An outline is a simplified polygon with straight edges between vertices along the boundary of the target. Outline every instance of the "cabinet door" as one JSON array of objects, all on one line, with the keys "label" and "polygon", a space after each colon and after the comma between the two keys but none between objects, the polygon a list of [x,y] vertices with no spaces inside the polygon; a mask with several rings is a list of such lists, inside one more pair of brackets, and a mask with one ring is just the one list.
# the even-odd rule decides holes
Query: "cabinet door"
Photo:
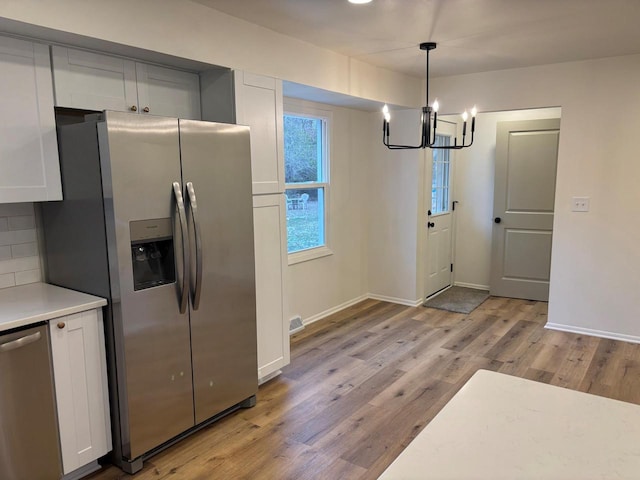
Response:
[{"label": "cabinet door", "polygon": [[98,309],[63,317],[50,321],[51,343],[63,466],[64,474],[69,473],[99,458],[111,450],[111,437],[104,337],[102,311]]},{"label": "cabinet door", "polygon": [[137,100],[135,62],[125,59],[57,46],[52,46],[52,53],[56,106],[94,110],[137,111]]},{"label": "cabinet door", "polygon": [[236,123],[251,126],[251,146],[253,194],[284,193],[284,155],[282,131],[283,111],[282,82],[278,79],[235,71]]},{"label": "cabinet door", "polygon": [[286,220],[283,194],[253,196],[254,214],[254,227],[256,274],[256,301],[258,348],[258,378],[264,379],[289,363],[290,357],[288,326],[285,321],[283,303],[285,286],[283,273],[286,260],[286,243],[283,237],[286,231]]},{"label": "cabinet door", "polygon": [[199,120],[201,118],[200,107],[199,78],[197,74],[141,63],[136,63],[136,73],[138,89],[139,111],[143,113],[179,118]]},{"label": "cabinet door", "polygon": [[53,105],[53,93],[48,46],[6,37],[0,37],[0,203],[57,200],[61,200],[62,196]]}]

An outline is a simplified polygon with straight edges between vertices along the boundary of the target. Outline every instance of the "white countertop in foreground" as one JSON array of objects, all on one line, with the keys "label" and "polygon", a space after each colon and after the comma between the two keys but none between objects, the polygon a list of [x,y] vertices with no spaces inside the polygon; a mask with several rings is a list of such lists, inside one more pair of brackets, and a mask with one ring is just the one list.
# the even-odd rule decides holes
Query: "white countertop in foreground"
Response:
[{"label": "white countertop in foreground", "polygon": [[480,369],[474,375],[387,469],[379,478],[384,480],[433,479],[478,479],[495,480],[532,479],[541,480],[640,479],[640,406]]},{"label": "white countertop in foreground", "polygon": [[106,305],[106,300],[102,298],[63,288],[43,283],[35,283],[25,285],[0,289],[0,332],[14,328],[20,327],[35,323],[100,307]]}]

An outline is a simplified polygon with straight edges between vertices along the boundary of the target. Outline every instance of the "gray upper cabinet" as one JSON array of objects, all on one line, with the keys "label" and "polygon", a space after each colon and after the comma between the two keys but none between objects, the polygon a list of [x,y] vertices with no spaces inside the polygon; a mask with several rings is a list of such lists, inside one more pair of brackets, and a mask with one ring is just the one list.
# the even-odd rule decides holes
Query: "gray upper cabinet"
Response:
[{"label": "gray upper cabinet", "polygon": [[143,63],[117,57],[63,47],[53,46],[52,51],[56,106],[94,110],[109,110],[126,111],[190,119],[201,119],[200,102],[199,78],[196,74]]},{"label": "gray upper cabinet", "polygon": [[0,37],[0,203],[26,202],[33,201],[61,200],[62,196],[53,105],[53,94],[49,56],[49,46],[7,37]]}]

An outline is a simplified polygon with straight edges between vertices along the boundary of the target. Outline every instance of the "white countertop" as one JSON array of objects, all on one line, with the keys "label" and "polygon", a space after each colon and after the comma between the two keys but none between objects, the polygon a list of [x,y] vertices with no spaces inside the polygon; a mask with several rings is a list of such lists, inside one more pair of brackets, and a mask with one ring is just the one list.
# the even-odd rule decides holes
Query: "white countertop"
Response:
[{"label": "white countertop", "polygon": [[448,403],[432,421],[407,447],[379,478],[384,480],[433,479],[480,479],[493,480],[532,479],[541,480],[640,479],[640,406],[480,369]]},{"label": "white countertop", "polygon": [[0,289],[0,332],[11,329],[28,325],[35,323],[100,307],[107,304],[106,299],[43,283],[34,283],[25,285]]}]

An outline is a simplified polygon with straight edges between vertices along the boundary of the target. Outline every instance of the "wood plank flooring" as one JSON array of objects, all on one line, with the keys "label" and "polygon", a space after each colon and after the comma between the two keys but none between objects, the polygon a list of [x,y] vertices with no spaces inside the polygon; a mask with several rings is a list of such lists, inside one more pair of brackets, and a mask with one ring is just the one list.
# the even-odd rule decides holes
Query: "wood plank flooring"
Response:
[{"label": "wood plank flooring", "polygon": [[[423,307],[411,308],[368,299],[307,327],[292,338],[291,363],[280,376],[260,387],[257,405],[251,409],[238,411],[148,460],[135,480],[160,479],[375,479],[438,412],[476,370],[482,368],[640,404],[640,345],[543,329],[547,312],[547,303],[492,297],[469,315],[453,313]],[[130,477],[114,467],[107,467],[92,476],[91,480],[112,480]]]}]

